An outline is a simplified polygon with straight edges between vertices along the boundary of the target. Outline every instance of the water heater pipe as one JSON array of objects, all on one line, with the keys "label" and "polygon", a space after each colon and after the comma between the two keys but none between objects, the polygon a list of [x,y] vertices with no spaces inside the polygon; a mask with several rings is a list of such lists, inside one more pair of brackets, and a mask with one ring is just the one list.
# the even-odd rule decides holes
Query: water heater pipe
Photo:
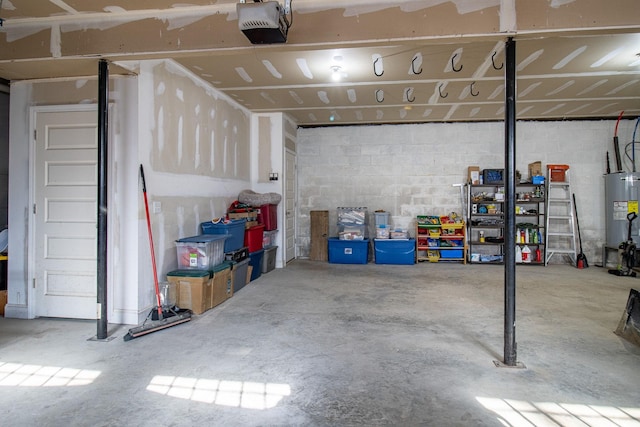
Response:
[{"label": "water heater pipe", "polygon": [[635,125],[631,143],[632,145],[632,154],[633,172],[636,172],[635,153],[636,133],[638,126],[640,122],[640,117],[637,118],[636,125]]},{"label": "water heater pipe", "polygon": [[617,135],[618,129],[619,124],[624,112],[624,109],[620,114],[618,118],[616,123],[613,141],[614,145],[614,153],[615,155],[617,172],[622,172],[622,165],[620,155],[618,137]]}]

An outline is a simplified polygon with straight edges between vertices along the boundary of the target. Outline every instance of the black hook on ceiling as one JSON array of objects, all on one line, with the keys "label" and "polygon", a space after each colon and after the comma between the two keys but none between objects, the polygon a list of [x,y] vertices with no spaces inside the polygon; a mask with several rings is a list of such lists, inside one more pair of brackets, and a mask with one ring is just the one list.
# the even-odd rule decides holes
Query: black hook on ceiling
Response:
[{"label": "black hook on ceiling", "polygon": [[441,90],[443,85],[444,84],[440,84],[438,88],[439,96],[444,99],[445,98],[448,96],[448,91],[447,93],[443,95]]},{"label": "black hook on ceiling", "polygon": [[[376,89],[375,96],[376,100],[378,103],[382,103],[384,100],[384,92],[382,90],[378,89],[377,91]],[[379,97],[379,93],[382,92],[382,96],[381,100]]]},{"label": "black hook on ceiling", "polygon": [[409,99],[409,93],[413,91],[411,90],[414,88],[408,87],[405,91],[405,96],[407,100],[407,101],[411,103],[415,101],[415,94],[412,99]]},{"label": "black hook on ceiling", "polygon": [[501,63],[500,67],[497,67],[494,59],[497,53],[497,52],[498,51],[494,52],[491,59],[492,61],[493,68],[496,70],[500,70],[504,67],[504,63]]},{"label": "black hook on ceiling", "polygon": [[473,88],[476,82],[475,81],[470,84],[470,92],[471,96],[473,96],[475,97],[479,95],[479,91],[478,90],[475,94],[473,91]]},{"label": "black hook on ceiling", "polygon": [[463,69],[463,65],[459,65],[461,66],[457,69],[456,69],[454,64],[454,60],[458,55],[458,53],[456,53],[452,56],[451,61],[451,66],[453,71],[455,72],[459,72]]},{"label": "black hook on ceiling", "polygon": [[375,59],[373,63],[373,70],[375,75],[378,76],[378,77],[383,75],[384,74],[384,70],[383,69],[379,75],[376,70],[376,65],[379,60],[381,60],[381,57],[379,57]]},{"label": "black hook on ceiling", "polygon": [[414,75],[418,75],[422,73],[422,68],[421,66],[419,71],[416,71],[415,68],[415,61],[417,60],[417,56],[414,56],[414,58],[412,60],[411,68]]}]

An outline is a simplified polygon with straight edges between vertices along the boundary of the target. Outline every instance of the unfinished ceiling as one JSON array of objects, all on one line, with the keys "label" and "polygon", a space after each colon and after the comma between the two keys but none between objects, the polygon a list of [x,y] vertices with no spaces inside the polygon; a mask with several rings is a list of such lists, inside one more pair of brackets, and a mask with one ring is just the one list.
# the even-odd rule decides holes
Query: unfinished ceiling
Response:
[{"label": "unfinished ceiling", "polygon": [[623,109],[627,118],[640,115],[640,20],[636,0],[449,0],[400,1],[396,0],[296,0],[292,2],[293,20],[286,44],[252,45],[238,29],[235,0],[194,0],[185,5],[165,0],[2,0],[0,14],[5,23],[0,30],[0,77],[9,80],[96,76],[98,57],[111,60],[110,74],[135,72],[137,60],[171,58],[253,112],[286,112],[302,126],[352,124],[503,120],[504,116],[504,44],[508,36],[517,40],[517,119],[553,119],[617,117]]}]

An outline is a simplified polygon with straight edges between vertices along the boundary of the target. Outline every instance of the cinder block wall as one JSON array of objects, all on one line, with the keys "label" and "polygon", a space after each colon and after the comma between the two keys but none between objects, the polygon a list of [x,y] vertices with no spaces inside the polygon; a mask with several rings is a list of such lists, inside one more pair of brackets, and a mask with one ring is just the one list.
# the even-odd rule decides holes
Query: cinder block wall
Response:
[{"label": "cinder block wall", "polygon": [[[452,123],[369,126],[303,128],[298,131],[298,256],[308,258],[310,239],[309,211],[314,210],[328,210],[330,214],[330,235],[337,235],[336,208],[342,206],[367,206],[370,212],[380,209],[391,212],[392,224],[412,230],[415,216],[422,214],[442,215],[452,212],[464,213],[460,189],[454,185],[466,183],[467,166],[474,165],[482,168],[504,168],[505,147],[503,122],[488,123]],[[612,137],[616,121],[552,121],[548,122],[518,122],[516,130],[516,166],[524,178],[528,177],[527,167],[530,162],[541,161],[544,169],[547,164],[570,164],[572,189],[576,196],[584,249],[591,263],[601,262],[601,247],[605,240],[604,195],[603,175],[606,171],[606,152],[610,152],[611,168],[615,171]],[[634,121],[621,121],[618,134],[622,145],[631,141]],[[632,166],[627,163],[625,167],[629,172]]]}]

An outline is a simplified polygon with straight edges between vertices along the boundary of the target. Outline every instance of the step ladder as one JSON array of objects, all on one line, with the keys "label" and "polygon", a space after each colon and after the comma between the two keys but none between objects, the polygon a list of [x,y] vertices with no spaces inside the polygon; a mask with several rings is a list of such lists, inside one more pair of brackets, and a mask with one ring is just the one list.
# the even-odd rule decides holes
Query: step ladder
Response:
[{"label": "step ladder", "polygon": [[545,227],[545,266],[555,254],[570,258],[572,265],[576,265],[577,260],[576,241],[575,212],[570,181],[569,165],[547,165],[547,174],[546,179],[547,185]]}]

